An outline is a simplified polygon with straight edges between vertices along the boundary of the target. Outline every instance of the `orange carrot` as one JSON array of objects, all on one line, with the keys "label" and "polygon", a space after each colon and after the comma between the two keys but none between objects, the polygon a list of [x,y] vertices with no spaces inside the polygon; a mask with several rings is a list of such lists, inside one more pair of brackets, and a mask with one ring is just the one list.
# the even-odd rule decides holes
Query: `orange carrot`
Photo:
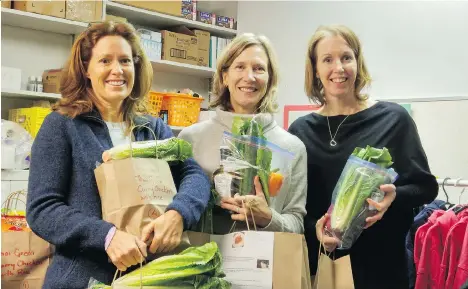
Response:
[{"label": "orange carrot", "polygon": [[269,189],[270,197],[276,197],[282,185],[284,177],[279,173],[275,172],[272,172],[269,177]]}]

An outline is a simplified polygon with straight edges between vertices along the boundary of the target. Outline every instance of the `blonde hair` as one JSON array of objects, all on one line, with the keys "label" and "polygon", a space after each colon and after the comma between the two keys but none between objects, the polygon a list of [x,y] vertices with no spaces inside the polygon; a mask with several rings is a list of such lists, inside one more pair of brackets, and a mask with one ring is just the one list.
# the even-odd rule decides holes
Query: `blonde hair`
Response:
[{"label": "blonde hair", "polygon": [[83,113],[90,112],[96,105],[98,101],[94,95],[90,81],[86,75],[87,70],[92,54],[92,50],[99,40],[106,36],[121,36],[129,43],[132,49],[132,54],[135,67],[135,83],[131,93],[123,102],[120,112],[123,116],[128,128],[132,126],[133,118],[146,112],[146,97],[151,87],[153,72],[151,64],[143,50],[139,37],[131,24],[111,21],[105,21],[91,24],[88,29],[83,32],[78,36],[73,45],[70,56],[62,73],[62,77],[60,86],[60,90],[62,97],[53,107],[53,109],[64,115],[73,118]]},{"label": "blonde hair", "polygon": [[362,89],[370,85],[371,79],[362,52],[360,40],[354,32],[348,27],[341,25],[331,25],[327,26],[320,26],[309,41],[306,59],[305,72],[305,90],[306,94],[313,102],[318,103],[323,106],[326,102],[324,97],[323,86],[318,78],[316,69],[317,59],[316,51],[318,43],[324,38],[328,36],[341,36],[348,44],[353,51],[357,60],[357,75],[355,83],[355,95],[358,100],[365,100],[369,96],[365,94],[361,94]]},{"label": "blonde hair", "polygon": [[257,109],[258,112],[263,113],[273,113],[277,111],[278,106],[276,96],[279,76],[276,56],[269,39],[262,35],[257,35],[250,33],[246,33],[236,37],[223,51],[217,62],[217,68],[213,80],[213,86],[212,93],[215,97],[210,106],[213,108],[220,107],[225,110],[231,110],[232,106],[230,102],[230,94],[229,89],[223,84],[223,73],[227,71],[237,57],[246,49],[256,45],[262,47],[268,58],[268,68],[269,78],[265,95],[263,96]]}]

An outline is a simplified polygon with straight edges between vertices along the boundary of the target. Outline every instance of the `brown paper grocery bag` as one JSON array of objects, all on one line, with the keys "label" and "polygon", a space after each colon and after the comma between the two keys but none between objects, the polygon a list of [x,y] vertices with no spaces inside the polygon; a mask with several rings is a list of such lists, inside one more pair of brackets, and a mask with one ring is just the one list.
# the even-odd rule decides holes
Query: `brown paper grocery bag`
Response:
[{"label": "brown paper grocery bag", "polygon": [[127,158],[129,159],[115,160],[102,164],[94,170],[101,201],[103,219],[113,224],[119,229],[127,232],[136,236],[141,236],[142,229],[147,224],[164,213],[167,207],[172,201],[176,193],[176,189],[168,163],[162,160],[149,158]]},{"label": "brown paper grocery bag", "polygon": [[11,289],[40,289],[44,281],[47,269],[48,268],[51,254],[50,245],[45,241],[30,231],[19,231],[17,232],[2,232],[1,251],[2,272],[1,279],[2,288]]},{"label": "brown paper grocery bag", "polygon": [[289,288],[294,289],[311,289],[310,273],[307,247],[305,239],[303,235],[290,233],[276,232],[274,234],[274,260],[278,260],[274,262],[273,275],[273,289]]},{"label": "brown paper grocery bag", "polygon": [[354,283],[353,279],[350,259],[349,255],[333,260],[326,254],[320,254],[318,265],[317,273],[315,276],[314,285],[313,289],[354,289]]},{"label": "brown paper grocery bag", "polygon": [[[274,259],[273,272],[273,289],[311,289],[310,273],[307,248],[305,239],[303,235],[289,233],[275,232],[274,235],[273,261]],[[210,242],[210,235],[205,233],[193,232],[188,232],[188,237],[192,246],[200,246],[209,242]]]},{"label": "brown paper grocery bag", "polygon": [[28,289],[41,288],[43,284],[52,253],[50,244],[33,233],[27,223],[24,210],[19,210],[21,205],[25,206],[27,192],[24,190],[10,193],[2,204],[1,208],[2,214],[1,253],[1,287],[9,289]]}]

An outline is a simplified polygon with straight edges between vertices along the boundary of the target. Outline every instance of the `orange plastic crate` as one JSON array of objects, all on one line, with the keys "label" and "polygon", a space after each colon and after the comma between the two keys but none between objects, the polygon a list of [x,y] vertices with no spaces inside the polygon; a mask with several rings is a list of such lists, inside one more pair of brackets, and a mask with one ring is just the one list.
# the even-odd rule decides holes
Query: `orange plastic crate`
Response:
[{"label": "orange plastic crate", "polygon": [[149,114],[155,117],[159,117],[159,114],[161,109],[164,96],[164,93],[157,92],[153,91],[150,91],[148,97],[148,110]]},{"label": "orange plastic crate", "polygon": [[188,94],[169,93],[164,95],[164,99],[161,110],[167,110],[168,114],[168,124],[172,126],[177,126],[184,127],[189,126],[197,122],[199,116],[201,104],[203,98],[194,97]]}]

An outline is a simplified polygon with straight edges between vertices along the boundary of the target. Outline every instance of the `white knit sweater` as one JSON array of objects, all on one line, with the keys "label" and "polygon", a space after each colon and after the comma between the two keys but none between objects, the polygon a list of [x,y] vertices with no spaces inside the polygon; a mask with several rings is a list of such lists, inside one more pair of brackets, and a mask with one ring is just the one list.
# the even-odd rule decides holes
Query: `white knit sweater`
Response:
[{"label": "white knit sweater", "polygon": [[[256,116],[256,120],[260,122],[264,128],[265,137],[271,142],[282,148],[295,154],[288,177],[285,180],[280,191],[277,196],[271,198],[272,219],[269,225],[261,230],[269,231],[303,233],[304,229],[303,223],[303,219],[306,213],[305,209],[307,189],[307,158],[305,146],[299,139],[278,126],[276,122],[271,114],[262,114]],[[204,170],[211,178],[214,171],[219,168],[220,162],[220,148],[224,131],[231,131],[233,118],[236,114],[224,111],[218,109],[214,117],[203,122],[195,124],[182,130],[178,136],[192,144],[195,159]],[[215,215],[214,221],[215,232],[220,233],[228,233],[231,224],[230,220],[222,220]]]}]

